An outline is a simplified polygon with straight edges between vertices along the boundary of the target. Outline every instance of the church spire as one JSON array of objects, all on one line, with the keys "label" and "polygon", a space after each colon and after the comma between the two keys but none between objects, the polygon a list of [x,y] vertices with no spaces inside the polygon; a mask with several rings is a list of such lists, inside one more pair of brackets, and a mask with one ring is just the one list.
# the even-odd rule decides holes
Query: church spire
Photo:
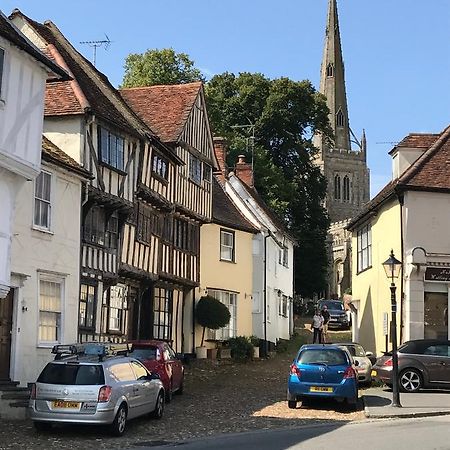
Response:
[{"label": "church spire", "polygon": [[335,135],[335,141],[334,148],[342,150],[351,150],[350,137],[350,133],[345,83],[345,77],[344,64],[342,54],[338,15],[336,0],[329,0],[325,44],[321,69],[320,92],[326,96],[327,101],[327,105],[330,111],[330,122]]}]

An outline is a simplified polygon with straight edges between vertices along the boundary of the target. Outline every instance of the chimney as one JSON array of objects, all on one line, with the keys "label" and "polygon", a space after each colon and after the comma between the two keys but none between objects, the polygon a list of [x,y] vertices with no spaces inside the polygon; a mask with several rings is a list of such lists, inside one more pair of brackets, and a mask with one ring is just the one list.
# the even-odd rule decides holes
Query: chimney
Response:
[{"label": "chimney", "polygon": [[253,188],[254,186],[253,172],[252,165],[246,162],[244,155],[239,155],[237,164],[236,162],[235,172],[238,178],[242,181],[248,186]]},{"label": "chimney", "polygon": [[216,174],[220,182],[224,183],[225,180],[228,173],[228,167],[226,163],[227,149],[226,143],[224,137],[213,137],[214,148],[214,152],[217,160],[218,166],[218,171]]}]

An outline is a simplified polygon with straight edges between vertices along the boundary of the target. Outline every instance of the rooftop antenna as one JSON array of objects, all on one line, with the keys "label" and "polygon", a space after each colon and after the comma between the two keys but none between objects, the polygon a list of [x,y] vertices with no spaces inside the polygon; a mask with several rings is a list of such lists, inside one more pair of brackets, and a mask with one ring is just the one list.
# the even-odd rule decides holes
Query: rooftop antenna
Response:
[{"label": "rooftop antenna", "polygon": [[242,129],[246,131],[252,133],[250,134],[252,135],[247,138],[247,151],[248,149],[248,142],[250,139],[251,147],[251,164],[252,172],[254,172],[254,157],[255,135],[255,124],[254,124],[247,118],[250,124],[246,125],[236,125],[231,127],[231,128],[238,129]]},{"label": "rooftop antenna", "polygon": [[81,40],[80,44],[86,44],[93,48],[93,62],[94,68],[96,65],[96,56],[97,48],[104,46],[105,50],[109,50],[108,49],[112,42],[106,34],[105,35],[106,39],[102,40],[82,41]]}]

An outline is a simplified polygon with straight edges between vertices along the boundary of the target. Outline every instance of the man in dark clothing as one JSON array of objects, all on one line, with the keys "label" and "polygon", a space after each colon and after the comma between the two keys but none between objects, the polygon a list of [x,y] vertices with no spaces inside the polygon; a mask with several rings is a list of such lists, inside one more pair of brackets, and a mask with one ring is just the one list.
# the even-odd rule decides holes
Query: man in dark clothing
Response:
[{"label": "man in dark clothing", "polygon": [[330,314],[327,309],[327,305],[324,305],[322,309],[321,314],[323,318],[322,338],[324,344],[328,342],[328,333],[327,335],[328,329],[328,323],[330,319]]}]

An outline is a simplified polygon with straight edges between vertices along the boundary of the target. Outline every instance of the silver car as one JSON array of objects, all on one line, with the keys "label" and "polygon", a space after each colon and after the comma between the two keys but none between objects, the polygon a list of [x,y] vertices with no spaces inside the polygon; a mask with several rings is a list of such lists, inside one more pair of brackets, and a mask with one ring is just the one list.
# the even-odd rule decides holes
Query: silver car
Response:
[{"label": "silver car", "polygon": [[70,351],[60,352],[62,346],[56,346],[56,359],[45,366],[32,389],[29,411],[35,427],[39,431],[49,430],[52,423],[71,423],[109,425],[113,435],[120,436],[125,432],[127,420],[149,413],[158,420],[163,416],[165,395],[163,385],[158,375],[150,373],[139,361],[96,344],[79,351],[76,346],[64,346],[71,347]]},{"label": "silver car", "polygon": [[356,343],[333,343],[348,350],[352,357],[355,362],[357,361],[358,363],[356,368],[357,372],[357,379],[360,384],[371,384],[372,380],[371,372],[372,366],[371,360],[368,358],[373,354],[370,352],[366,352],[360,344]]}]

